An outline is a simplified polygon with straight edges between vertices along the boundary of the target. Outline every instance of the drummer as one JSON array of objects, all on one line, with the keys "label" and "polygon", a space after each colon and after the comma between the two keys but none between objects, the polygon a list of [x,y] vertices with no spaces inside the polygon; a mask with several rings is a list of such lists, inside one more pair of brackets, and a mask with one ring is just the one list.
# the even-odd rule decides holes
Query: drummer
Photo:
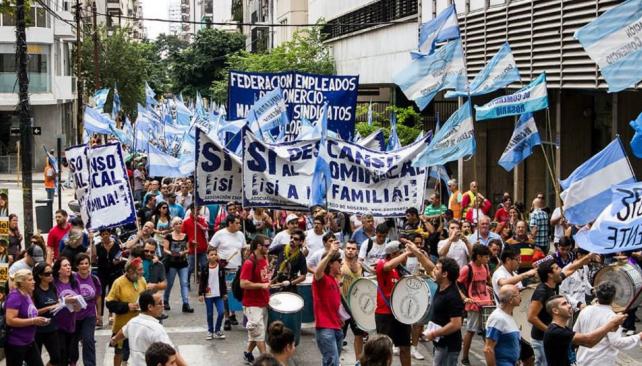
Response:
[{"label": "drummer", "polygon": [[393,315],[390,306],[391,295],[395,284],[400,278],[397,267],[406,261],[407,257],[411,254],[415,255],[423,266],[427,269],[435,267],[424,254],[418,250],[414,243],[406,239],[401,239],[407,250],[403,252],[403,244],[399,241],[392,241],[386,244],[384,249],[385,259],[380,259],[376,264],[377,283],[380,290],[377,296],[377,304],[375,312],[375,318],[377,333],[388,335],[392,340],[394,345],[399,348],[399,353],[400,361],[402,366],[409,366],[411,363],[410,354],[411,336],[411,326],[400,322]]},{"label": "drummer", "polygon": [[297,293],[297,285],[305,280],[307,269],[305,257],[303,251],[303,242],[305,238],[303,231],[297,229],[290,237],[290,243],[276,248],[271,253],[277,256],[271,281],[273,287],[271,290],[272,293],[283,291]]},{"label": "drummer", "polygon": [[[361,263],[358,259],[358,250],[357,243],[353,240],[349,240],[346,244],[344,251],[344,261],[341,267],[341,293],[344,306],[349,312],[349,307],[345,306],[348,302],[349,290],[354,281],[363,276],[363,270]],[[359,360],[363,351],[364,339],[368,334],[357,326],[356,322],[352,316],[344,324],[342,330],[345,338],[349,326],[354,335],[354,341],[353,345],[356,359]]]}]

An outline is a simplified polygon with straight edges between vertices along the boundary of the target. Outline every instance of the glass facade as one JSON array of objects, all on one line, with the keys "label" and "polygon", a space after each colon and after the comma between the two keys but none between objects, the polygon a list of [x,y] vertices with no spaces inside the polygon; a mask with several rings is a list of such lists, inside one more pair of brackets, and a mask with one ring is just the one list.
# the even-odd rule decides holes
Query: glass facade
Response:
[{"label": "glass facade", "polygon": [[[50,78],[49,72],[50,56],[47,48],[45,53],[30,53],[27,66],[29,82],[29,93],[46,93],[51,91]],[[17,66],[15,53],[7,53],[6,49],[0,48],[0,93],[18,93],[17,76]]]}]

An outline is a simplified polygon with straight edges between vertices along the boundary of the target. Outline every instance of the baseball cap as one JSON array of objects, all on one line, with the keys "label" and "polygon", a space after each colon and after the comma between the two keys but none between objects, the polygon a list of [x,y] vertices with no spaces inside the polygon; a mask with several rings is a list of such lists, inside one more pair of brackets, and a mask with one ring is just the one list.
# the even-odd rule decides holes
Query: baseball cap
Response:
[{"label": "baseball cap", "polygon": [[294,220],[298,220],[298,216],[295,214],[289,214],[286,218],[286,223],[290,223],[289,222]]},{"label": "baseball cap", "polygon": [[401,250],[402,248],[401,244],[398,240],[394,240],[387,243],[384,249],[385,254],[388,255],[393,254]]},{"label": "baseball cap", "polygon": [[43,251],[41,247],[37,245],[33,245],[28,249],[28,253],[33,259],[36,263],[40,263],[44,262],[44,255]]}]

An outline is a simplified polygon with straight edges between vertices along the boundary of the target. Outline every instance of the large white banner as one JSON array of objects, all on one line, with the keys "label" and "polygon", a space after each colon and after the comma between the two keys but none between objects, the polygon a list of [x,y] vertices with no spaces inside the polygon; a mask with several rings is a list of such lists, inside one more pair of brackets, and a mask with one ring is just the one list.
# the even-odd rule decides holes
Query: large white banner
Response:
[{"label": "large white banner", "polygon": [[242,197],[242,164],[240,158],[235,155],[225,148],[221,146],[219,142],[209,138],[205,132],[197,127],[196,138],[196,202],[199,204],[219,204],[226,203],[230,201],[241,201]]},{"label": "large white banner", "polygon": [[120,226],[136,221],[136,215],[130,186],[124,162],[120,143],[113,143],[90,148],[82,145],[66,149],[66,155],[75,180],[77,194],[81,208],[81,215],[87,229],[98,230],[102,228],[108,228]]}]

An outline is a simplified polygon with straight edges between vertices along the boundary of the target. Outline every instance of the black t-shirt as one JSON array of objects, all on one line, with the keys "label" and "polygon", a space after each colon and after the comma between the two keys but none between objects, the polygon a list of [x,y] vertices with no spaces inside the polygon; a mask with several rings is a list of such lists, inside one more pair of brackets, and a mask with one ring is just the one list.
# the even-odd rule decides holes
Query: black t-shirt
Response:
[{"label": "black t-shirt", "polygon": [[[97,261],[98,271],[98,275],[102,282],[110,282],[109,279],[114,280],[123,274],[124,265],[126,261],[122,257],[122,252],[120,248],[120,243],[112,236],[113,245],[108,250],[102,243],[96,246]],[[107,285],[103,283],[103,287]]]},{"label": "black t-shirt", "polygon": [[187,255],[180,255],[178,254],[187,250],[188,238],[186,234],[182,240],[175,240],[171,232],[165,236],[165,240],[169,241],[169,249],[172,255],[167,255],[166,263],[167,267],[176,268],[183,268],[189,265],[188,264]]},{"label": "black t-shirt", "polygon": [[[464,304],[456,285],[453,282],[449,287],[442,291],[440,291],[435,295],[432,307],[432,322],[436,323],[437,325],[444,326],[449,323],[451,318],[456,317],[461,317],[464,310]],[[460,351],[462,342],[461,331],[459,330],[446,336],[442,336],[438,342],[435,342],[435,345],[441,347],[447,347],[450,352]]]},{"label": "black t-shirt", "polygon": [[[543,305],[539,313],[538,312],[538,317],[545,325],[549,325],[551,323],[552,319],[551,315],[546,311],[546,302],[552,297],[558,293],[558,287],[551,288],[544,283],[540,283],[535,290],[532,296],[531,301],[538,301]],[[538,340],[542,340],[544,336],[544,332],[533,326],[531,330],[531,338]]]},{"label": "black t-shirt", "polygon": [[143,206],[138,212],[137,214],[140,220],[141,224],[141,225],[148,221],[151,221],[154,211],[155,210],[146,206]]},{"label": "black t-shirt", "polygon": [[428,236],[428,237],[425,241],[428,247],[429,251],[430,254],[436,257],[438,257],[438,244],[441,239],[448,236],[445,230],[440,231],[436,231]]},{"label": "black t-shirt", "polygon": [[[307,268],[305,256],[301,253],[293,260],[291,259],[285,266],[284,270],[280,271],[281,264],[285,259],[285,250],[286,246],[282,246],[277,249],[278,255],[276,262],[275,262],[273,278],[280,282],[287,280],[291,281],[295,279],[301,275],[305,275],[307,272]],[[290,286],[294,288],[292,292],[296,292],[296,286]],[[293,289],[287,289],[289,291]]]},{"label": "black t-shirt", "polygon": [[[155,262],[157,263],[151,262],[149,269],[149,275],[145,278],[147,283],[159,283],[164,281],[166,277],[166,273],[164,265],[160,262]],[[150,260],[145,259],[146,262]]]},{"label": "black t-shirt", "polygon": [[[41,289],[39,285],[36,285],[33,294],[33,299],[35,307],[39,309],[59,303],[57,293],[55,289],[51,284],[47,291]],[[48,333],[58,330],[55,322],[51,321],[47,326],[41,326],[37,327],[37,333]],[[51,312],[48,312],[41,315],[50,319],[54,318]]]},{"label": "black t-shirt", "polygon": [[575,351],[572,345],[572,340],[575,334],[570,328],[560,326],[554,323],[551,323],[544,335],[543,340],[545,354],[548,366],[571,366],[576,365],[576,356]]}]

